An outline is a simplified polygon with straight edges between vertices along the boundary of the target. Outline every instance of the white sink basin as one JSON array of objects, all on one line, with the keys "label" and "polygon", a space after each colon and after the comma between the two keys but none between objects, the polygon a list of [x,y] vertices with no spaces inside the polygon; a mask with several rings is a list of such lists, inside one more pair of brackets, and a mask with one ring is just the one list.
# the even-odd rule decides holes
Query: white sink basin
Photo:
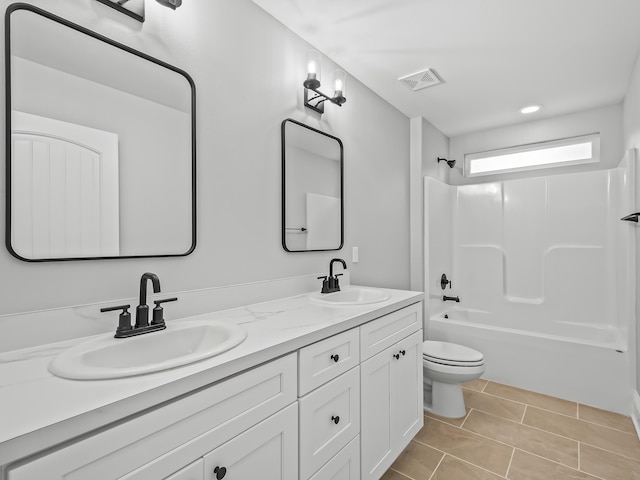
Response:
[{"label": "white sink basin", "polygon": [[233,348],[242,342],[248,336],[242,327],[224,322],[208,321],[185,321],[183,322],[168,322],[165,330],[122,339],[115,339],[112,334],[101,335],[76,345],[58,354],[49,365],[49,371],[57,376],[70,379],[82,380],[119,378],[146,374],[185,365],[220,354]]},{"label": "white sink basin", "polygon": [[312,294],[310,298],[315,302],[327,305],[343,306],[346,305],[358,305],[378,303],[388,300],[391,296],[389,293],[373,288],[366,287],[344,286],[341,291],[327,294],[317,293]]}]

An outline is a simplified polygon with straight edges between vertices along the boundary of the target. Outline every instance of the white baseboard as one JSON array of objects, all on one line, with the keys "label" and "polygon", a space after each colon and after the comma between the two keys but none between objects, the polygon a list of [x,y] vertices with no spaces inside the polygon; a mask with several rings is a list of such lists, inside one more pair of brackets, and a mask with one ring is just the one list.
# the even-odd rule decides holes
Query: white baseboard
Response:
[{"label": "white baseboard", "polygon": [[637,391],[633,391],[633,397],[632,416],[632,420],[639,438],[640,438],[640,395]]}]

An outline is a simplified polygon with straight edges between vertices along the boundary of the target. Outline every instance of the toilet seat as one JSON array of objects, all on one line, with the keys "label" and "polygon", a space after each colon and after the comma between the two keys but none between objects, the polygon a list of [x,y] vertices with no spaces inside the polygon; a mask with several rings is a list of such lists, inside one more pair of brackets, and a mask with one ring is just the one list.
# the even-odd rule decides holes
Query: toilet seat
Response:
[{"label": "toilet seat", "polygon": [[[434,362],[423,358],[423,367],[425,371],[434,372],[431,374],[443,374],[450,377],[446,382],[468,381],[472,380],[459,380],[460,377],[466,377],[471,376],[475,378],[483,374],[485,369],[484,363],[480,363],[476,365],[470,365],[460,366]],[[445,381],[442,377],[439,381]]]},{"label": "toilet seat", "polygon": [[484,365],[484,358],[482,353],[470,348],[452,343],[435,341],[423,341],[423,360],[427,362],[448,366],[467,367],[476,367]]}]

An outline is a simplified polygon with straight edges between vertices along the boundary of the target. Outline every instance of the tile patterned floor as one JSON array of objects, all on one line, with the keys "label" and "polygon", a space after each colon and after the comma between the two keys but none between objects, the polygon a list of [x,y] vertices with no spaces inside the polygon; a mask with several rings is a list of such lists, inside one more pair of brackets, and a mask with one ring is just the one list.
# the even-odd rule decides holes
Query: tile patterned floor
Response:
[{"label": "tile patterned floor", "polygon": [[629,417],[548,396],[480,379],[462,386],[468,415],[461,419],[448,419],[429,414],[425,414],[425,425],[381,480],[640,480],[640,441]]}]

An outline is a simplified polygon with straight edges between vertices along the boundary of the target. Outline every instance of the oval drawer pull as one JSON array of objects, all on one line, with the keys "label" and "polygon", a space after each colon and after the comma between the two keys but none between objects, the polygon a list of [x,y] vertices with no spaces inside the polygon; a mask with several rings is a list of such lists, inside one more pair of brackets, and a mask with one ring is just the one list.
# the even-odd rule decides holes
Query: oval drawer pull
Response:
[{"label": "oval drawer pull", "polygon": [[339,356],[338,354],[334,354],[330,356],[331,360],[332,360],[337,363],[339,360]]},{"label": "oval drawer pull", "polygon": [[226,467],[224,467],[216,466],[214,469],[214,473],[216,477],[217,480],[222,480],[226,475],[227,471]]},{"label": "oval drawer pull", "polygon": [[331,419],[334,423],[335,424],[337,425],[339,423],[340,419],[340,417],[338,416],[332,416]]}]

